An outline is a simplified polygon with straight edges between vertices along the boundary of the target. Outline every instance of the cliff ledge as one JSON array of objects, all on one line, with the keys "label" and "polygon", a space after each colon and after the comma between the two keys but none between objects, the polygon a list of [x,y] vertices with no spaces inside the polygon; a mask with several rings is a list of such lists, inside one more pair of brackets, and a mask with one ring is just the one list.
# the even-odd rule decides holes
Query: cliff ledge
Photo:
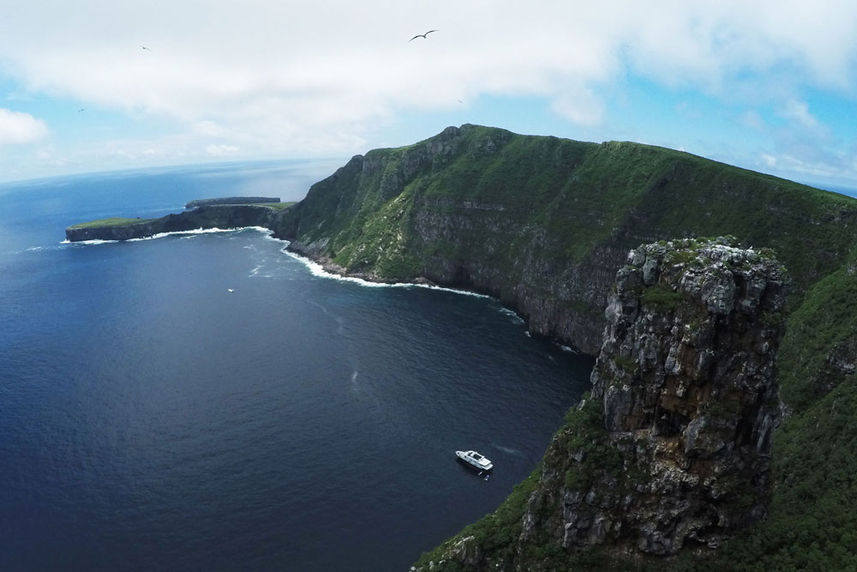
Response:
[{"label": "cliff ledge", "polygon": [[472,569],[511,570],[550,569],[577,564],[575,555],[594,548],[604,551],[603,557],[671,556],[685,546],[704,551],[718,547],[730,535],[764,516],[770,494],[771,438],[779,407],[773,364],[783,329],[787,284],[784,268],[769,254],[735,247],[733,240],[685,240],[647,244],[631,251],[626,265],[617,272],[614,291],[609,298],[603,344],[591,377],[592,394],[567,416],[567,423],[553,438],[534,486],[523,507],[516,535],[503,547],[482,544],[493,535],[490,522],[481,534],[463,535],[445,544],[445,552],[420,562],[424,569],[441,569],[463,565]]}]

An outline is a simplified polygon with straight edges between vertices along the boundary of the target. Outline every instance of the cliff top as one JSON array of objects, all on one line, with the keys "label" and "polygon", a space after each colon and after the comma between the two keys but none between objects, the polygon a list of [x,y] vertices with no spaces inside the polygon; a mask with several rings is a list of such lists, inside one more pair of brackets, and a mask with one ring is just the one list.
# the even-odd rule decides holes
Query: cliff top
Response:
[{"label": "cliff top", "polygon": [[121,227],[150,222],[157,219],[142,219],[138,217],[134,218],[116,217],[101,219],[76,224],[68,227],[69,230],[74,230],[93,228]]},{"label": "cliff top", "polygon": [[189,209],[202,206],[223,205],[259,204],[276,204],[280,203],[280,197],[260,197],[231,197],[209,198],[192,200],[185,205],[185,208]]}]

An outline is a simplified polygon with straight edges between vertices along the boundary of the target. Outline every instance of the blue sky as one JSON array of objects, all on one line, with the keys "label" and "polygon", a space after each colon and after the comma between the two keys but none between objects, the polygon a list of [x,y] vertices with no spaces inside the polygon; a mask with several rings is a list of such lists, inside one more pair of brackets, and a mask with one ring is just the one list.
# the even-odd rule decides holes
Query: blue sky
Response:
[{"label": "blue sky", "polygon": [[[311,3],[290,0],[115,2],[97,0],[0,2],[0,181],[82,172],[205,162],[304,157],[347,157],[374,148],[409,144],[465,122],[503,127],[519,133],[552,135],[588,141],[631,140],[681,149],[717,160],[821,186],[857,188],[857,4],[851,0],[810,3],[787,0],[655,1],[549,1],[375,0]],[[426,38],[408,39],[429,29],[438,29]]]}]

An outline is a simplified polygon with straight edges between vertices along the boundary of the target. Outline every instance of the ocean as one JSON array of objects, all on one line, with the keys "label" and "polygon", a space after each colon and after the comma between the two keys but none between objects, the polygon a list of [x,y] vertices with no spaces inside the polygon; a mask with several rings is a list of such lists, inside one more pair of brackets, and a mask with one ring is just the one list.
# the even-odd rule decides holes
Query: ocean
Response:
[{"label": "ocean", "polygon": [[[492,510],[535,468],[565,412],[587,388],[592,359],[527,334],[523,321],[492,298],[413,286],[378,286],[326,276],[316,266],[284,253],[284,244],[260,229],[186,233],[139,241],[80,244],[63,243],[66,225],[109,216],[157,216],[181,210],[190,199],[235,195],[269,195],[297,201],[313,182],[333,172],[339,161],[282,161],[98,174],[0,184],[0,570],[405,570],[424,552]],[[496,468],[487,480],[455,462],[454,450],[473,448],[493,459]]]}]

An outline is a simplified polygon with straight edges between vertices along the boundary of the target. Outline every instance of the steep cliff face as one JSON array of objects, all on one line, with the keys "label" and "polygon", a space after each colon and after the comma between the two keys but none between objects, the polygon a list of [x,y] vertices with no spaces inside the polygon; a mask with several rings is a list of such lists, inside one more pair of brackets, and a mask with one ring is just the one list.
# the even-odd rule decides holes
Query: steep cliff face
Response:
[{"label": "steep cliff face", "polygon": [[715,549],[730,535],[765,515],[770,492],[771,438],[778,407],[774,362],[783,328],[787,281],[782,266],[768,254],[737,248],[729,241],[713,241],[682,240],[643,246],[630,252],[626,266],[619,270],[609,301],[604,339],[592,376],[592,394],[569,416],[567,426],[558,432],[547,451],[537,484],[525,503],[517,537],[510,538],[508,545],[484,550],[484,536],[474,535],[456,540],[438,559],[445,566],[456,561],[477,569],[547,569],[574,564],[577,552],[586,547],[602,547],[608,554],[669,556],[686,547]]},{"label": "steep cliff face", "polygon": [[[407,147],[375,150],[356,156],[334,174],[313,186],[303,202],[282,211],[257,211],[243,219],[231,217],[232,206],[202,222],[181,217],[166,225],[136,229],[133,236],[208,226],[267,226],[280,238],[292,240],[291,248],[329,265],[332,270],[382,281],[425,280],[490,293],[527,318],[530,331],[554,337],[597,356],[602,346],[608,295],[629,251],[640,244],[683,237],[734,235],[740,244],[773,248],[792,278],[791,308],[777,362],[783,408],[788,414],[774,437],[775,491],[767,518],[718,549],[725,562],[755,569],[854,569],[857,565],[857,536],[842,531],[857,531],[857,462],[853,456],[857,401],[857,200],[671,150],[632,143],[584,143],[548,137],[521,136],[499,129],[465,125]],[[543,563],[566,558],[577,545],[576,563],[602,546],[587,539],[601,538],[647,553],[671,553],[677,545],[715,545],[722,532],[682,516],[684,533],[658,524],[640,549],[640,534],[633,523],[610,517],[615,505],[584,515],[596,498],[584,493],[577,520],[555,509],[561,501],[543,491],[530,503],[539,481],[552,478],[568,491],[581,491],[607,473],[672,454],[642,439],[647,429],[629,429],[654,420],[656,430],[681,428],[673,448],[691,460],[712,454],[730,430],[750,435],[743,446],[764,434],[765,414],[756,422],[684,421],[685,411],[705,406],[693,384],[662,391],[640,389],[659,386],[660,370],[620,354],[598,366],[605,377],[611,368],[623,375],[621,385],[603,382],[597,396],[571,415],[563,431],[568,455],[555,441],[542,467],[518,487],[496,512],[473,524],[443,548],[454,563],[515,562]],[[671,329],[672,342],[640,348],[646,356],[667,352],[662,379],[676,379],[670,371],[705,371],[712,358]],[[739,498],[744,510],[732,510],[727,503],[702,512],[738,522],[756,517],[766,477],[733,489],[729,479],[719,479],[718,489],[695,488],[695,497],[718,496],[722,486],[733,491],[722,498]],[[756,331],[735,314],[728,317],[689,319],[690,332],[720,340]],[[643,264],[643,293],[637,309],[667,308],[682,298],[648,282],[654,271]],[[763,358],[747,353],[721,362],[731,368],[767,369]],[[724,408],[745,407],[740,394],[729,390]],[[634,456],[611,436],[633,434]],[[111,230],[107,235],[76,233],[74,240],[124,237]],[[608,337],[621,349],[630,338],[618,329]],[[612,428],[630,428],[609,434],[603,428],[605,398]],[[775,331],[777,315],[763,310],[760,320]],[[645,327],[659,331],[678,315],[663,322],[655,316]],[[738,457],[735,466],[747,462],[767,474],[763,461]],[[604,570],[604,561],[597,553],[587,567]],[[715,280],[700,285],[701,292],[721,288]],[[691,466],[716,465],[711,459],[691,462]],[[652,335],[640,328],[637,338],[653,341]],[[690,485],[682,478],[672,483],[680,490]],[[514,543],[527,527],[527,543]]]},{"label": "steep cliff face", "polygon": [[383,281],[426,279],[441,284],[468,288],[493,295],[525,317],[531,332],[557,338],[595,356],[601,343],[607,291],[628,250],[644,242],[687,236],[735,235],[743,243],[774,248],[791,272],[799,291],[840,265],[857,239],[857,201],[671,150],[629,143],[584,143],[548,137],[521,136],[499,129],[466,125],[448,128],[435,137],[404,148],[375,150],[354,158],[331,177],[312,186],[306,198],[277,222],[277,236],[293,240],[292,249],[329,264],[335,270]]},{"label": "steep cliff face", "polygon": [[[592,375],[592,400],[601,402],[607,446],[617,450],[623,467],[615,475],[606,470],[587,486],[560,484],[563,547],[581,546],[608,541],[623,542],[643,552],[660,555],[673,554],[689,541],[714,548],[732,531],[764,516],[768,498],[771,438],[777,407],[774,361],[784,322],[782,314],[786,298],[785,277],[779,263],[770,257],[722,243],[686,240],[645,246],[631,252],[627,265],[617,273],[615,294],[610,297],[604,341]],[[549,451],[549,455],[567,454],[567,470],[573,474],[586,459],[586,444],[578,448],[565,441],[565,452]],[[532,526],[537,520],[531,511],[526,517]],[[617,489],[627,491],[624,495],[610,494]],[[565,440],[560,436],[552,450]],[[532,505],[542,502],[537,494]]]}]

